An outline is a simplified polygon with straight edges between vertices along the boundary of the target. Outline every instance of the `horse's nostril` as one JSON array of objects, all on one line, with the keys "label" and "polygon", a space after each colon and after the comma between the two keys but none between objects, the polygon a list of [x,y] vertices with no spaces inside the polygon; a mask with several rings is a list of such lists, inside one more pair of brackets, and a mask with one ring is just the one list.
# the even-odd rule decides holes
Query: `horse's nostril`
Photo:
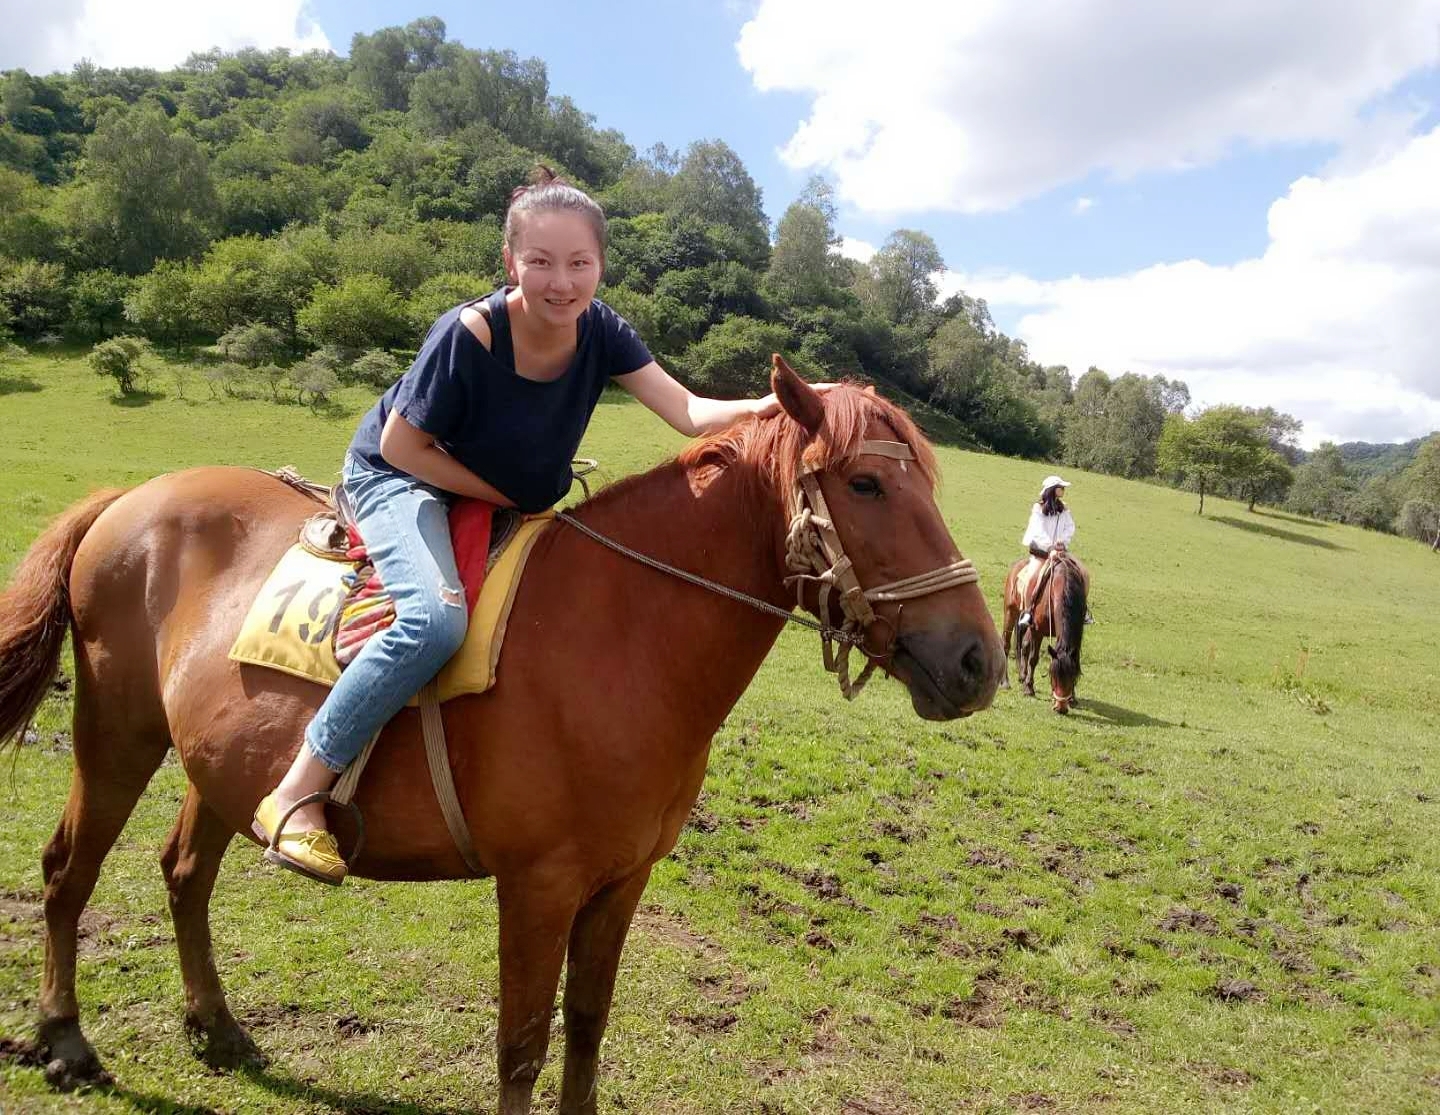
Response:
[{"label": "horse's nostril", "polygon": [[971,680],[984,677],[987,667],[983,646],[977,638],[964,653],[960,663],[963,676]]}]

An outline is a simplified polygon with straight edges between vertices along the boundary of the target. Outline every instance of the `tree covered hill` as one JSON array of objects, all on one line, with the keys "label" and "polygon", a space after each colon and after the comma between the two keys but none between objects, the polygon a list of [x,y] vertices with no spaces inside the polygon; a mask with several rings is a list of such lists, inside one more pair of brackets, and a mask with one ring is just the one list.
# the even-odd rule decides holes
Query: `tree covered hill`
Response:
[{"label": "tree covered hill", "polygon": [[[896,228],[873,259],[863,264],[840,256],[834,199],[828,184],[817,178],[773,221],[745,164],[721,138],[641,152],[569,98],[551,91],[544,61],[449,40],[442,20],[426,18],[354,37],[348,55],[251,50],[196,53],[172,71],[78,65],[69,73],[37,76],[17,70],[0,75],[0,345],[140,334],[157,345],[211,352],[231,390],[244,379],[322,399],[335,381],[383,383],[402,367],[437,314],[500,283],[501,222],[510,192],[543,160],[595,194],[611,217],[604,298],[629,319],[672,373],[699,391],[728,396],[761,390],[769,352],[784,349],[808,375],[859,374],[922,405],[961,441],[1127,477],[1156,476],[1162,431],[1190,404],[1185,384],[1123,371],[1044,366],[994,325],[984,301],[962,293],[941,301],[934,278],[947,262],[924,230]],[[1290,489],[1293,437],[1273,411],[1250,411],[1239,425],[1266,442],[1269,453],[1226,453],[1230,472],[1206,474],[1210,488],[1279,503]],[[1352,520],[1392,529],[1401,510],[1398,489]],[[1172,468],[1164,478],[1196,485],[1198,473]]]}]

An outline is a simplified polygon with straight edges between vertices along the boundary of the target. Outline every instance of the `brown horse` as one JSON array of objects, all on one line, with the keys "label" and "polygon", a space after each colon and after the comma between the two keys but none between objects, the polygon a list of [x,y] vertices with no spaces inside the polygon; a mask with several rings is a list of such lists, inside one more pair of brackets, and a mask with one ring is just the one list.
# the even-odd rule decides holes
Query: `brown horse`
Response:
[{"label": "brown horse", "polygon": [[[254,595],[314,505],[279,481],[251,469],[202,468],[159,477],[128,492],[98,492],[65,512],[33,545],[0,602],[0,740],[19,732],[48,688],[67,625],[74,635],[74,777],[62,819],[43,856],[46,939],[37,1053],[59,1087],[108,1079],[80,1026],[75,986],[77,924],[107,853],[168,748],[175,747],[190,783],[161,861],[180,953],[188,1024],[209,1063],[223,1067],[261,1058],[228,1009],[212,954],[208,904],[224,850],[289,763],[325,690],[279,673],[229,662],[226,652]],[[704,779],[710,740],[774,644],[784,620],[647,568],[557,522],[538,541],[513,608],[498,685],[486,694],[448,701],[443,711],[458,794],[485,871],[496,878],[500,931],[499,1111],[525,1113],[545,1057],[561,965],[567,963],[562,1113],[595,1112],[597,1059],[624,939],[653,864],[672,849]],[[787,609],[787,496],[802,471],[812,469],[862,586],[919,577],[960,557],[934,501],[935,457],[907,415],[879,397],[849,386],[818,395],[777,358],[772,381],[785,413],[746,421],[688,448],[678,459],[604,489],[575,513],[586,525],[658,558]],[[920,716],[945,720],[988,707],[1004,666],[998,637],[976,584],[954,584],[898,607],[880,594],[862,648],[905,685]],[[468,877],[439,811],[413,805],[432,800],[418,714],[406,709],[386,728],[356,798],[368,826],[358,874],[392,881]],[[876,454],[869,438],[909,445],[911,461]],[[334,816],[343,847],[354,845],[344,816]],[[805,607],[820,607],[813,583]]]},{"label": "brown horse", "polygon": [[[1053,638],[1056,644],[1048,649],[1051,659],[1049,673],[1054,711],[1063,715],[1078,705],[1074,690],[1081,672],[1080,656],[1087,610],[1089,575],[1080,562],[1067,552],[1051,556],[1049,569],[1045,583],[1033,608],[1031,621],[1019,635],[1015,644],[1015,657],[1022,693],[1034,697],[1034,673],[1042,644],[1046,638]],[[1022,558],[1010,568],[1004,587],[1003,652],[1008,661],[1012,638],[1023,605],[1018,590],[1018,577],[1030,558]]]}]

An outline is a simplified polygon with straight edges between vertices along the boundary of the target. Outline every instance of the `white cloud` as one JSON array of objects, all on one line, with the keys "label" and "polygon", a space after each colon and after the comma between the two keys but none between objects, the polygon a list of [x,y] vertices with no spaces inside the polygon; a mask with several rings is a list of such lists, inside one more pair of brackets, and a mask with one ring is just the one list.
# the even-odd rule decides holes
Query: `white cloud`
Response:
[{"label": "white cloud", "polygon": [[741,31],[736,50],[758,89],[800,92],[812,98],[811,110],[781,153],[788,165],[831,171],[842,199],[868,212],[885,214],[940,209],[974,212],[1001,209],[1096,171],[1119,175],[1209,163],[1241,144],[1344,142],[1364,108],[1409,73],[1436,63],[1440,48],[1440,0],[1270,0],[1216,0],[1208,4],[1173,4],[1142,0],[1042,0],[1038,5],[992,0],[891,0],[881,12],[863,0],[763,0]]},{"label": "white cloud", "polygon": [[244,47],[287,47],[298,52],[331,47],[324,33],[307,13],[307,0],[251,0],[238,4],[206,0],[63,0],[37,3],[32,0],[0,0],[0,17],[6,30],[0,41],[0,69],[22,67],[36,74],[67,70],[85,56],[105,67],[144,66],[166,69],[182,63],[189,54],[217,47],[231,51]]},{"label": "white cloud", "polygon": [[874,245],[866,241],[843,236],[839,249],[840,256],[863,263],[868,263],[874,256],[877,250]]},{"label": "white cloud", "polygon": [[1440,187],[1440,131],[1438,126],[1361,171],[1300,178],[1268,210],[1269,243],[1263,255],[1221,267],[1195,260],[1158,264],[1127,275],[1042,281],[1021,275],[944,275],[946,293],[962,287],[995,307],[1021,311],[1016,332],[1041,362],[1067,364],[1077,374],[1094,363],[1114,374],[1127,371],[1180,377],[1188,382],[1198,403],[1272,404],[1307,421],[1306,440],[1411,437],[1440,427]]},{"label": "white cloud", "polygon": [[1085,196],[1075,198],[1071,206],[1071,211],[1076,215],[1082,215],[1094,207],[1097,204],[1093,198]]}]

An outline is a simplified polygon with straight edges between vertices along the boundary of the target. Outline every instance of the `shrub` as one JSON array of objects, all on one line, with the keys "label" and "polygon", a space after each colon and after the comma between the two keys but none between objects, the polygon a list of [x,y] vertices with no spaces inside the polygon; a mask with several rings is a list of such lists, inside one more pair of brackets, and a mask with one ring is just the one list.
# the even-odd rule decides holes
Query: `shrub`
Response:
[{"label": "shrub", "polygon": [[144,372],[143,362],[150,352],[150,346],[144,339],[131,336],[122,336],[97,344],[91,351],[87,361],[96,374],[113,378],[122,396],[136,392]]}]

